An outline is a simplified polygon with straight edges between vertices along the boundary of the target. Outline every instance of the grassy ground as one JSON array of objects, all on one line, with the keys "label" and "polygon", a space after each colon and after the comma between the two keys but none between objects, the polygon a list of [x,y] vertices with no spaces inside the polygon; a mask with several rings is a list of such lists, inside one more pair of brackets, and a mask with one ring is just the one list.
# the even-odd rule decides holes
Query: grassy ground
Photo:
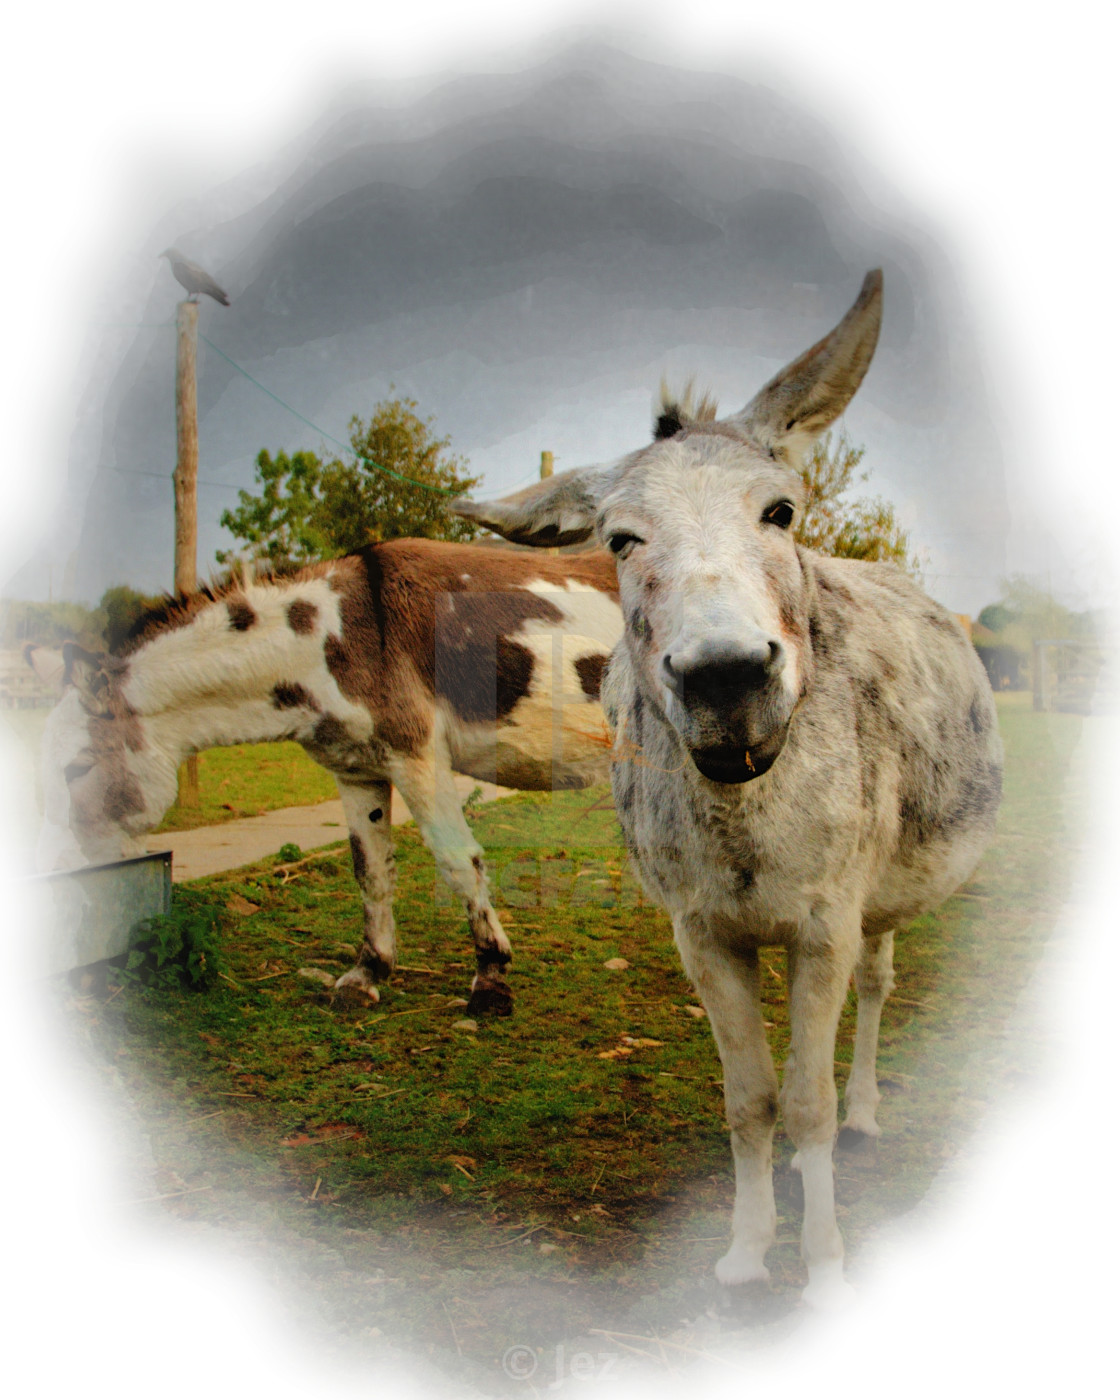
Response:
[{"label": "grassy ground", "polygon": [[[716,1348],[722,1334],[758,1336],[789,1323],[804,1276],[798,1253],[798,1182],[780,1126],[775,1146],[780,1235],[770,1258],[773,1288],[728,1298],[712,1281],[711,1265],[725,1247],[733,1190],[717,1055],[673,948],[665,915],[642,902],[621,852],[608,795],[596,792],[503,800],[474,814],[516,953],[514,1018],[462,1025],[472,962],[464,922],[439,885],[431,859],[411,829],[398,830],[401,966],[377,1008],[340,1014],[298,969],[310,965],[336,974],[351,962],[361,909],[342,846],[292,871],[272,873],[268,864],[175,889],[181,908],[219,912],[226,954],[225,974],[207,994],[117,984],[108,1002],[75,997],[73,1022],[92,1056],[136,1107],[152,1142],[167,1199],[145,1208],[231,1229],[275,1271],[297,1281],[300,1311],[323,1320],[338,1346],[378,1355],[399,1347],[493,1392],[525,1390],[502,1374],[501,1357],[509,1345],[676,1358]],[[836,1155],[839,1214],[850,1255],[923,1196],[941,1166],[1029,1063],[1033,1047],[1006,1041],[1005,1028],[1055,919],[1071,844],[1058,797],[1084,720],[1032,712],[1027,697],[1000,698],[1009,769],[998,837],[972,881],[936,914],[919,920],[897,938],[898,987],[884,1014],[880,1066],[883,1139],[870,1153]],[[787,1048],[783,955],[765,954],[767,1013],[776,1060]],[[837,1043],[839,1083],[855,1029],[852,998]]]},{"label": "grassy ground", "polygon": [[307,756],[298,743],[286,742],[234,746],[204,750],[199,756],[200,806],[182,810],[176,803],[169,809],[157,831],[186,830],[287,807],[308,805],[335,798],[339,793],[331,775]]}]

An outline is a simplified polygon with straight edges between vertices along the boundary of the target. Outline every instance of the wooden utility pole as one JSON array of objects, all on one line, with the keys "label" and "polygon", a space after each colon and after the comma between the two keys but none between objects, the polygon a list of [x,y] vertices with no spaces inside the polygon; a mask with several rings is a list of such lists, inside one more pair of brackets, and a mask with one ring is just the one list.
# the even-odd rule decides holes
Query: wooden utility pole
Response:
[{"label": "wooden utility pole", "polygon": [[[541,454],[540,471],[540,476],[541,480],[551,477],[554,473],[554,453],[544,449]],[[551,547],[548,552],[553,555],[560,553],[558,547]]]},{"label": "wooden utility pole", "polygon": [[[179,595],[195,592],[197,586],[197,481],[198,459],[197,384],[196,370],[197,352],[198,306],[197,301],[185,300],[177,305],[176,404],[177,456],[174,478],[175,513],[174,590]],[[181,807],[198,807],[200,799],[197,755],[191,755],[179,769],[178,802]]]}]

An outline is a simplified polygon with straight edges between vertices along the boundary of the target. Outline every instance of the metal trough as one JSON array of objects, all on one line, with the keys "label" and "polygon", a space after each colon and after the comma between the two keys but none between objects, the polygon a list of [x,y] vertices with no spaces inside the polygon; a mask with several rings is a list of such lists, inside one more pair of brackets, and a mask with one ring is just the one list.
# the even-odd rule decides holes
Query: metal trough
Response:
[{"label": "metal trough", "polygon": [[36,888],[34,901],[39,929],[35,959],[38,974],[51,977],[95,964],[126,952],[133,929],[144,919],[170,912],[171,896],[172,852],[164,851],[108,864],[32,877],[28,881]]}]

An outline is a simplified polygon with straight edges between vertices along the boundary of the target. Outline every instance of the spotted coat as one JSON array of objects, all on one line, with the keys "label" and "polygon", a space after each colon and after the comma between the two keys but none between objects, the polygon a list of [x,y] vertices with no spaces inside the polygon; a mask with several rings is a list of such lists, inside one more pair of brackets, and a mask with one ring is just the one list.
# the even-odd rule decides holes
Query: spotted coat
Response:
[{"label": "spotted coat", "polygon": [[356,966],[338,980],[338,995],[372,997],[396,961],[390,816],[393,785],[399,788],[444,877],[466,906],[478,964],[472,988],[473,1009],[507,1012],[512,1002],[502,971],[510,958],[510,944],[492,905],[481,850],[464,819],[452,776],[457,772],[518,789],[577,788],[606,777],[609,741],[598,701],[604,663],[622,628],[612,561],[598,553],[553,558],[481,547],[401,539],[277,579],[242,580],[166,603],[143,616],[115,655],[93,654],[71,644],[65,650],[64,694],[47,725],[45,863],[112,860],[135,852],[175,798],[177,767],[184,757],[209,746],[292,739],[334,774],[346,813],[355,875],[364,895],[365,933]]}]

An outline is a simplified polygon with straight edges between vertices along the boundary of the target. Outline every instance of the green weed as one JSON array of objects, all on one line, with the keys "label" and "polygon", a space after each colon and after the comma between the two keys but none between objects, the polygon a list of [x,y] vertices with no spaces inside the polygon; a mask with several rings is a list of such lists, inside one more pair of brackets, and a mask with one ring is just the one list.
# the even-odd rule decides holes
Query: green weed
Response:
[{"label": "green weed", "polygon": [[150,988],[157,987],[206,991],[222,971],[220,914],[209,899],[193,891],[178,892],[170,914],[145,919],[135,927],[121,972],[126,981]]}]

